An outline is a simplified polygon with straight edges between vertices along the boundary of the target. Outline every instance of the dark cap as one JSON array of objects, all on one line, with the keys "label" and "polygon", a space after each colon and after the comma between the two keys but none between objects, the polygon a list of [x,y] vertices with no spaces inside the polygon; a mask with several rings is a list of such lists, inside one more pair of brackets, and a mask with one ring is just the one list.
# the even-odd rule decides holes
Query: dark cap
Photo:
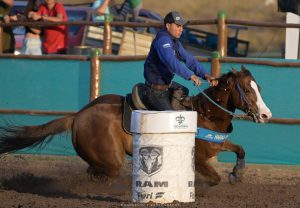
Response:
[{"label": "dark cap", "polygon": [[164,21],[165,25],[167,23],[174,23],[178,25],[183,26],[187,23],[182,17],[180,13],[176,11],[171,11],[173,12],[170,12],[165,16]]}]

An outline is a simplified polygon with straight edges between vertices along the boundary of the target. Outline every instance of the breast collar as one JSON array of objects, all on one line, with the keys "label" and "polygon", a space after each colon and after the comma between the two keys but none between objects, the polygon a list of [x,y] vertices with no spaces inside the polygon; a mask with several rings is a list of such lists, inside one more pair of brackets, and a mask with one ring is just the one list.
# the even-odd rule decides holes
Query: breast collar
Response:
[{"label": "breast collar", "polygon": [[215,143],[222,143],[228,138],[230,134],[229,133],[225,133],[213,131],[205,128],[199,127],[197,129],[196,139],[204,140],[207,141]]}]

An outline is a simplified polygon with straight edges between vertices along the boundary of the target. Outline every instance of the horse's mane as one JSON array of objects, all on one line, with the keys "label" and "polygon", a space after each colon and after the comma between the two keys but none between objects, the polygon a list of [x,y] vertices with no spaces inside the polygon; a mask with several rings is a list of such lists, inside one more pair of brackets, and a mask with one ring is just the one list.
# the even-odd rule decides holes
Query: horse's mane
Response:
[{"label": "horse's mane", "polygon": [[[233,81],[237,79],[237,75],[231,71],[227,73],[218,78],[218,82],[219,82],[217,86],[211,86],[204,90],[204,93],[216,102],[218,102],[217,99],[219,97],[220,93],[224,93],[224,90],[226,87],[227,89],[230,82],[229,80],[231,79]],[[197,109],[198,112],[204,114],[206,114],[206,110],[207,106],[209,106],[213,105],[201,92],[193,98],[192,108]]]},{"label": "horse's mane", "polygon": [[222,75],[222,76],[218,78],[218,82],[219,82],[217,86],[213,87],[211,86],[205,90],[205,93],[210,94],[213,92],[220,91],[218,90],[225,89],[223,88],[229,84],[228,81],[231,77],[233,81],[237,79],[237,75],[235,74],[231,71],[227,73]]},{"label": "horse's mane", "polygon": [[[245,77],[251,77],[251,79],[255,81],[250,71],[249,71],[244,67],[242,67],[242,71],[238,71],[234,69],[226,73],[221,75],[218,79],[218,83],[219,82],[217,86],[211,86],[204,90],[204,93],[215,102],[219,104],[226,99],[223,95],[226,95],[226,89],[228,93],[233,84],[235,84],[238,80],[239,79]],[[215,106],[201,91],[200,93],[192,98],[192,103],[191,107],[192,109],[196,109],[199,113],[206,114],[207,107],[208,108],[215,108]],[[223,96],[223,101],[222,99]]]},{"label": "horse's mane", "polygon": [[237,78],[242,76],[245,77],[251,77],[252,80],[256,82],[250,71],[248,70],[244,67],[243,66],[241,71],[238,71],[234,69],[234,71],[229,71],[228,73],[222,74],[222,76],[218,78],[219,84],[215,87],[210,87],[205,90],[206,93],[210,93],[211,91],[218,90],[224,88],[224,85],[228,85],[228,81],[231,77],[233,79],[231,80],[236,80]]}]

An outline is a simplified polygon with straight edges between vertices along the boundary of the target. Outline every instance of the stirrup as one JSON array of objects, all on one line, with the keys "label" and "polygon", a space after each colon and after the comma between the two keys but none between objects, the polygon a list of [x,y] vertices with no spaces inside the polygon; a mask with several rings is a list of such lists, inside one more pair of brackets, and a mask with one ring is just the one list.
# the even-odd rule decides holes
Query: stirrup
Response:
[{"label": "stirrup", "polygon": [[172,106],[174,110],[185,110],[185,108],[181,103],[181,101],[185,98],[183,89],[179,87],[180,88],[175,89],[173,92],[171,103]]}]

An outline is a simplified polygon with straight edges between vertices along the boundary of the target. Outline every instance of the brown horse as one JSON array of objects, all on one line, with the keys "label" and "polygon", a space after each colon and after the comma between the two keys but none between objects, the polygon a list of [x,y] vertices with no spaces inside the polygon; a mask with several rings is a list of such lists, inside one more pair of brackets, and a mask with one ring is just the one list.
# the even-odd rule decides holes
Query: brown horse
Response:
[{"label": "brown horse", "polygon": [[[50,140],[53,135],[58,134],[71,129],[73,146],[80,157],[90,165],[89,170],[102,175],[112,178],[118,176],[126,155],[132,155],[132,136],[124,131],[122,127],[123,96],[110,94],[101,96],[90,103],[77,113],[60,118],[38,126],[29,126],[1,127],[0,142],[0,154],[17,151],[26,147],[35,146]],[[271,113],[264,103],[260,95],[257,84],[249,71],[243,68],[239,72],[235,70],[220,77],[218,86],[209,88],[193,97],[187,97],[183,103],[188,109],[197,111],[198,115],[197,125],[218,132],[230,132],[232,129],[231,121],[236,108],[240,109],[253,117],[255,121],[262,122],[271,117]],[[234,144],[227,140],[220,143],[215,143],[208,141],[196,139],[195,150],[195,169],[206,178],[207,182],[210,186],[220,183],[220,177],[215,170],[208,162],[209,158],[215,156],[221,151],[231,151],[236,153],[237,157],[237,162],[229,178],[231,182],[239,180],[241,176],[241,171],[245,165],[244,159],[245,153],[242,147]]]}]

